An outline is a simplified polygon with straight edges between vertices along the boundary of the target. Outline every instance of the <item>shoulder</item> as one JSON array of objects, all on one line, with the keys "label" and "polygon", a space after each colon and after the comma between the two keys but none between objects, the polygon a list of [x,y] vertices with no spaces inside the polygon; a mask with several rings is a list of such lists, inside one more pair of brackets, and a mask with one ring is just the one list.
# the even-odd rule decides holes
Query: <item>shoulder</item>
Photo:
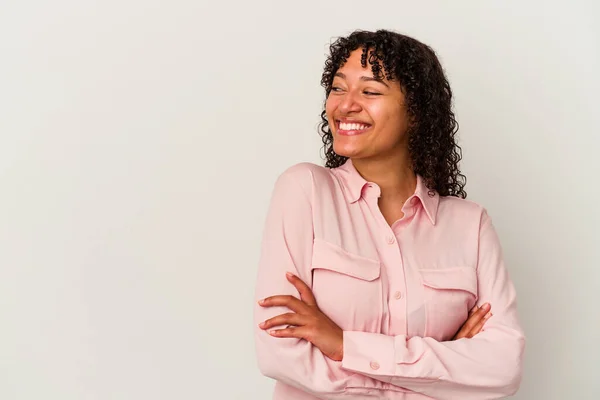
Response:
[{"label": "shoulder", "polygon": [[296,190],[301,189],[307,194],[313,193],[315,187],[322,187],[334,179],[330,169],[310,162],[302,162],[291,166],[286,169],[278,176],[276,186],[279,187],[285,187],[289,189],[296,188]]},{"label": "shoulder", "polygon": [[474,201],[460,198],[453,196],[445,196],[440,198],[438,213],[440,216],[444,216],[453,219],[458,219],[464,221],[470,221],[480,223],[482,219],[487,217],[487,211],[485,207]]},{"label": "shoulder", "polygon": [[280,174],[280,178],[289,179],[298,179],[305,180],[314,177],[318,179],[323,179],[331,176],[331,173],[329,169],[319,165],[313,163],[307,162],[303,162],[295,164],[289,167]]}]

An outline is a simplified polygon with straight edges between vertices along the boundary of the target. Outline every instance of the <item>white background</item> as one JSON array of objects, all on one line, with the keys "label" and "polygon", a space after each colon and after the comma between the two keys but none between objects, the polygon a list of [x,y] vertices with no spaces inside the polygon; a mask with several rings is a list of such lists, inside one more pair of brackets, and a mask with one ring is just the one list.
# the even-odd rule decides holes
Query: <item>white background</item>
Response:
[{"label": "white background", "polygon": [[418,38],[437,49],[455,92],[469,198],[487,207],[500,234],[510,271],[518,289],[521,315],[528,339],[525,377],[518,399],[600,399],[600,315],[597,296],[600,291],[599,174],[600,12],[598,2],[468,1],[247,1],[229,2],[130,0],[92,2],[77,0],[35,1],[2,0],[0,12],[0,399],[53,399],[269,399],[273,382],[257,373],[252,336],[252,302],[261,230],[275,177],[300,160],[320,163],[320,139],[316,130],[323,99],[320,76],[330,39],[357,29],[390,28]]}]

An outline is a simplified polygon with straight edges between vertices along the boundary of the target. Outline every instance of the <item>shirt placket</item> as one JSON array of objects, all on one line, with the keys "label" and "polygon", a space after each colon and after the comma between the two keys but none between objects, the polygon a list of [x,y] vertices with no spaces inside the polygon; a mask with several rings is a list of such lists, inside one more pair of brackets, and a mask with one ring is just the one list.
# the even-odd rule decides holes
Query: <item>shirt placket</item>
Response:
[{"label": "shirt placket", "polygon": [[420,274],[415,265],[411,265],[405,261],[411,259],[409,252],[415,248],[415,243],[410,240],[406,241],[406,237],[411,235],[410,231],[411,225],[415,223],[415,219],[418,211],[423,209],[418,209],[418,200],[414,197],[411,201],[410,206],[405,208],[405,217],[396,224],[393,229],[400,249],[404,249],[404,256],[402,261],[404,277],[404,297],[406,298],[405,313],[405,324],[402,328],[402,332],[392,332],[392,334],[404,334],[410,337],[418,336],[423,338],[425,334],[426,321],[425,300]]},{"label": "shirt placket", "polygon": [[406,334],[407,328],[407,306],[406,283],[404,271],[404,266],[400,247],[396,236],[392,228],[389,226],[378,205],[378,199],[380,195],[380,190],[375,184],[369,184],[367,189],[368,193],[366,200],[377,227],[375,228],[376,236],[374,239],[377,245],[381,259],[382,279],[383,291],[382,291],[384,307],[387,311],[382,320],[381,332],[390,335]]}]

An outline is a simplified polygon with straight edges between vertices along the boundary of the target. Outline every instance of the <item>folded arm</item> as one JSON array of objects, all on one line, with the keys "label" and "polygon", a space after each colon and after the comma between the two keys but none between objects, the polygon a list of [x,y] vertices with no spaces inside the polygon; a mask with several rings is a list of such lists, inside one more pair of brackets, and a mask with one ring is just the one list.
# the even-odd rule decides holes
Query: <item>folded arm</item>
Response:
[{"label": "folded arm", "polygon": [[525,339],[517,318],[515,290],[504,265],[500,243],[487,212],[483,212],[480,227],[477,274],[478,278],[478,295],[480,304],[488,302],[492,305],[494,315],[486,321],[484,330],[472,338],[466,338],[455,341],[440,342],[431,338],[392,336],[362,332],[344,332],[344,354],[342,362],[343,368],[410,389],[437,399],[449,399],[476,400],[500,398],[514,394],[520,386]]}]

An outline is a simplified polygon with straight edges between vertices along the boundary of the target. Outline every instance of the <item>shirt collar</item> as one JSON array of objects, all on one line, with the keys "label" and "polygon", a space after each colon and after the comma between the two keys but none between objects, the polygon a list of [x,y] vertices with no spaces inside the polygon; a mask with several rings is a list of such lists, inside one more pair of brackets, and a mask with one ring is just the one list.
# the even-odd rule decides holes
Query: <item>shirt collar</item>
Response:
[{"label": "shirt collar", "polygon": [[[346,162],[336,169],[338,175],[341,179],[343,188],[350,203],[355,203],[362,197],[365,186],[372,183],[367,181],[358,173],[349,157]],[[436,191],[431,197],[428,190],[422,177],[417,174],[417,184],[414,195],[407,199],[407,205],[414,198],[418,198],[426,212],[431,223],[435,226],[436,220],[439,201],[439,195]]]}]

